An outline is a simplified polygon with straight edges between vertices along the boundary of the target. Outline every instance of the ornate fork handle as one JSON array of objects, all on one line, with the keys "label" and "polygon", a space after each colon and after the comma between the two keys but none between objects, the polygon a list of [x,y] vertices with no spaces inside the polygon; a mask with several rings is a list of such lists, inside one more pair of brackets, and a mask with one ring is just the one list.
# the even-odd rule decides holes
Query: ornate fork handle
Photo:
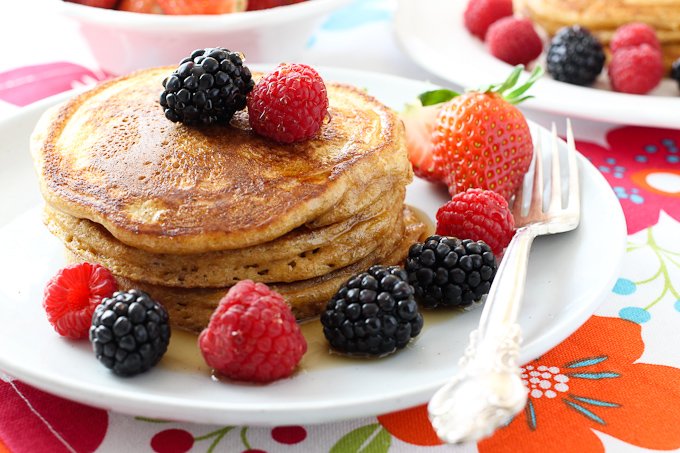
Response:
[{"label": "ornate fork handle", "polygon": [[428,406],[430,419],[437,434],[446,442],[454,443],[478,440],[491,434],[498,427],[508,422],[526,404],[527,390],[521,381],[518,361],[521,339],[521,329],[516,322],[525,286],[529,253],[538,225],[519,228],[507,248],[506,253],[499,267],[482,312],[479,328],[471,333],[470,341],[460,362],[461,370],[454,378],[435,393]]}]

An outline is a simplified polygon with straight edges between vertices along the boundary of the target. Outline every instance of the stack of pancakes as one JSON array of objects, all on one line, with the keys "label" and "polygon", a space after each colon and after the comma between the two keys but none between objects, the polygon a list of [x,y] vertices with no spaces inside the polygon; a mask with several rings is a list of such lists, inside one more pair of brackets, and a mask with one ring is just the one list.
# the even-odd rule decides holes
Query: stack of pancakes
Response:
[{"label": "stack of pancakes", "polygon": [[48,111],[35,128],[31,146],[41,190],[46,203],[44,220],[50,231],[64,242],[70,260],[100,263],[112,271],[122,288],[136,287],[148,292],[167,307],[173,326],[197,332],[206,325],[217,303],[230,287],[243,278],[263,282],[284,295],[298,319],[316,316],[344,280],[376,263],[395,264],[404,259],[410,244],[423,238],[427,226],[404,203],[405,187],[413,177],[406,153],[403,126],[394,112],[364,92],[346,85],[327,83],[330,116],[317,138],[293,145],[278,145],[251,132],[245,111],[237,113],[230,126],[188,126],[166,120],[158,103],[162,80],[173,68],[154,68],[107,82]]},{"label": "stack of pancakes", "polygon": [[560,28],[570,25],[580,25],[587,28],[605,44],[609,43],[616,29],[620,26],[633,22],[644,22],[654,28],[661,44],[665,65],[669,68],[673,61],[680,57],[680,0],[515,0],[516,10],[528,15],[536,23],[540,25],[551,35],[555,34]]}]

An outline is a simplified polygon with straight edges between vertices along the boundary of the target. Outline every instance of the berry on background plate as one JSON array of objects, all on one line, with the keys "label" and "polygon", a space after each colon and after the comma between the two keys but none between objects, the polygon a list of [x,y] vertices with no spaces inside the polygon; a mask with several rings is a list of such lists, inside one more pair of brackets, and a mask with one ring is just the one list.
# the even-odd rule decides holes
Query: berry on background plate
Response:
[{"label": "berry on background plate", "polygon": [[342,286],[328,303],[320,318],[323,326],[323,333],[334,350],[348,355],[382,357],[403,348],[422,331],[423,320],[414,297],[414,289],[408,282],[408,276],[403,268],[396,266],[387,267],[376,265],[371,267],[365,272],[353,276]]},{"label": "berry on background plate", "polygon": [[171,333],[166,309],[146,293],[136,289],[116,292],[109,298],[105,298],[95,309],[89,332],[89,337],[97,359],[107,368],[111,369],[115,374],[123,377],[132,376],[147,371],[156,365],[167,350]]},{"label": "berry on background plate", "polygon": [[641,44],[640,46],[621,48],[614,53],[608,67],[608,72],[611,85],[615,91],[633,94],[646,94],[657,86],[663,78],[665,72],[664,67],[662,54],[653,47],[647,44]]},{"label": "berry on background plate", "polygon": [[246,96],[253,89],[254,83],[249,68],[243,65],[243,56],[239,53],[218,47],[194,50],[190,56],[183,59],[177,69],[163,81],[163,91],[160,97],[160,104],[169,120],[175,122],[182,122],[189,125],[200,124],[229,123],[235,112],[246,108]]},{"label": "berry on background plate", "polygon": [[577,85],[587,86],[593,84],[602,71],[605,61],[605,54],[601,43],[585,28],[578,26],[571,26],[560,29],[552,39],[547,54],[547,72],[556,80]]},{"label": "berry on background plate", "polygon": [[501,19],[493,23],[487,31],[485,40],[488,49],[491,54],[502,61],[512,65],[527,65],[539,57],[543,50],[543,44],[541,39],[535,29],[531,20],[524,18],[518,18],[510,16]]},{"label": "berry on background plate", "polygon": [[250,94],[247,102],[250,125],[256,133],[277,142],[287,144],[298,142],[310,139],[317,135],[328,114],[328,98],[326,89],[323,79],[312,67],[302,64],[280,64],[276,69],[262,77]]},{"label": "berry on background plate", "polygon": [[198,339],[200,349],[207,364],[226,377],[236,380],[264,383],[291,376],[307,349],[307,343],[298,326],[290,308],[281,295],[261,283],[256,283],[250,280],[243,280],[233,286],[219,303],[212,315],[208,326],[202,331]]},{"label": "berry on background plate", "polygon": [[449,202],[440,207],[436,215],[436,234],[444,236],[451,236],[478,241],[484,241],[491,249],[496,256],[500,256],[514,235],[514,219],[505,199],[493,191],[471,188],[464,192],[455,194]]},{"label": "berry on background plate", "polygon": [[464,23],[469,32],[481,39],[484,40],[488,29],[493,23],[502,18],[513,15],[513,4],[512,0],[469,0],[464,13]]},{"label": "berry on background plate", "polygon": [[464,307],[482,299],[488,293],[497,269],[496,258],[488,245],[482,241],[463,240],[453,237],[434,235],[427,238],[424,242],[414,244],[410,247],[405,267],[409,281],[414,287],[416,299],[427,308],[442,307]]},{"label": "berry on background plate", "polygon": [[117,284],[111,272],[101,265],[84,262],[67,266],[59,270],[55,276],[50,279],[44,290],[43,306],[46,312],[48,320],[59,335],[73,339],[87,338],[93,313],[103,298],[110,297],[117,289]]},{"label": "berry on background plate", "polygon": [[662,51],[661,45],[654,29],[646,24],[638,22],[633,22],[617,28],[608,46],[613,54],[620,49],[631,47],[636,47],[642,44],[647,44],[654,48],[660,52]]}]

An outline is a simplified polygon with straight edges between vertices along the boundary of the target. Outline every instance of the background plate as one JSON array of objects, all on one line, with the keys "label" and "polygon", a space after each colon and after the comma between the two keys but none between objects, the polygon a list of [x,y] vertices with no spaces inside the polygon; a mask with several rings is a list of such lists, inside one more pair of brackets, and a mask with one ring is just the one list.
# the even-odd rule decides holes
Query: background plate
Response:
[{"label": "background plate", "polygon": [[[397,37],[403,49],[416,63],[442,78],[464,88],[475,88],[486,84],[503,82],[511,70],[511,66],[492,56],[486,49],[483,42],[470,34],[464,26],[462,17],[467,0],[428,0],[424,1],[400,0],[395,17],[395,28]],[[680,128],[677,112],[680,107],[680,92],[675,81],[666,78],[652,93],[645,95],[636,95],[613,92],[607,88],[606,75],[601,76],[594,88],[577,86],[553,80],[547,74],[533,86],[530,93],[536,97],[522,103],[522,107],[599,121],[657,127]]]},{"label": "background plate", "polygon": [[[128,379],[117,378],[95,360],[87,341],[75,342],[59,338],[48,323],[40,304],[45,283],[64,263],[61,244],[47,232],[40,219],[41,201],[28,150],[29,136],[41,112],[64,96],[39,103],[0,124],[0,186],[3,196],[0,202],[0,369],[39,388],[84,403],[141,416],[211,423],[248,424],[316,423],[388,412],[425,402],[455,371],[470,331],[476,327],[481,310],[428,314],[424,331],[406,350],[382,360],[353,360],[337,357],[330,360],[317,323],[304,326],[311,347],[300,370],[291,378],[261,386],[217,381],[200,368],[200,356],[178,352],[178,344],[171,344],[173,352],[149,373]],[[614,284],[626,241],[625,222],[619,203],[604,178],[586,159],[579,155],[583,206],[582,226],[572,232],[536,240],[530,260],[525,302],[519,317],[525,340],[521,356],[522,363],[538,357],[568,336],[589,317]],[[322,69],[325,79],[347,82],[365,88],[374,96],[396,109],[433,86],[401,78],[355,71]],[[407,201],[433,217],[437,208],[446,201],[445,193],[418,179],[408,188]],[[543,140],[550,139],[547,131],[536,128]]]}]

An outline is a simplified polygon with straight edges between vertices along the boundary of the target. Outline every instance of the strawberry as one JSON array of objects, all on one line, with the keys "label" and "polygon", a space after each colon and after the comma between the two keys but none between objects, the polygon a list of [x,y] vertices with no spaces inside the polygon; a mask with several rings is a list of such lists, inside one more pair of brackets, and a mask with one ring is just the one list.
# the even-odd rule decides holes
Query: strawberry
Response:
[{"label": "strawberry", "polygon": [[257,10],[268,9],[281,6],[285,6],[306,1],[304,0],[248,0],[247,10],[250,11]]},{"label": "strawberry", "polygon": [[405,128],[408,157],[412,165],[415,175],[432,182],[441,182],[443,174],[434,164],[432,150],[433,152],[431,137],[440,106],[436,105],[430,106],[424,106],[420,103],[411,103],[400,113],[400,117],[404,124]]},{"label": "strawberry", "polygon": [[119,0],[68,0],[69,2],[76,3],[87,6],[94,7],[109,9],[114,9]]},{"label": "strawberry", "polygon": [[140,13],[153,14],[162,14],[163,12],[157,0],[121,0],[118,5],[117,9],[124,11]]},{"label": "strawberry", "polygon": [[432,135],[434,165],[444,170],[443,179],[447,184],[452,195],[474,187],[496,191],[508,201],[521,184],[532,159],[533,147],[530,131],[525,118],[515,105],[529,97],[523,95],[542,74],[542,68],[537,67],[526,82],[520,86],[516,86],[523,67],[518,65],[503,84],[492,85],[484,89],[471,91],[458,95],[454,92],[452,98],[440,107]]},{"label": "strawberry", "polygon": [[223,14],[244,11],[246,6],[245,0],[158,0],[163,12],[170,15],[180,15]]}]

